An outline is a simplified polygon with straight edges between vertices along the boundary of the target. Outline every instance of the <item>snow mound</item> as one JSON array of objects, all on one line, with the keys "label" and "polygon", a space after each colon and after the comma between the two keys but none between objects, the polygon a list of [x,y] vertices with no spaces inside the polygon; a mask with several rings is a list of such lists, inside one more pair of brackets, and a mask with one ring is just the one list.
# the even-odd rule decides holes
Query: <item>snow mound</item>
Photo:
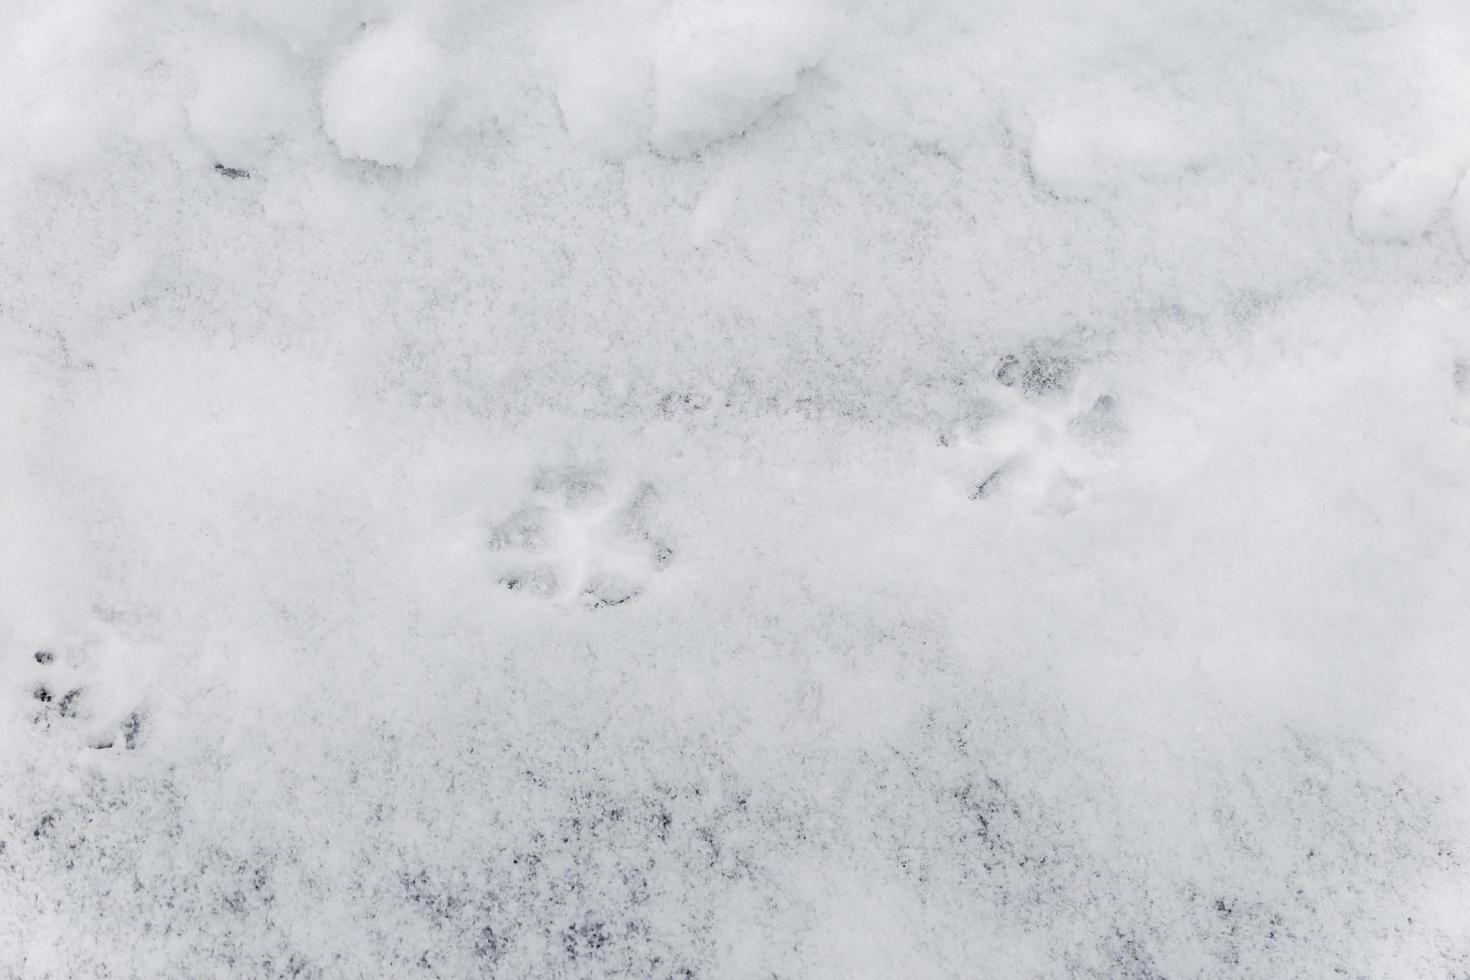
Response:
[{"label": "snow mound", "polygon": [[1355,232],[1367,241],[1410,241],[1423,235],[1446,209],[1454,192],[1461,168],[1445,157],[1419,156],[1404,159],[1380,179],[1366,186],[1358,195],[1352,207],[1352,221]]},{"label": "snow mound", "polygon": [[625,158],[645,145],[651,122],[651,68],[647,40],[648,22],[624,15],[599,22],[594,29],[567,41],[559,53],[563,65],[555,92],[563,124],[574,142],[594,154],[610,161]]},{"label": "snow mound", "polygon": [[198,93],[187,107],[189,122],[194,133],[219,161],[231,164],[249,164],[257,162],[265,155],[273,141],[299,121],[301,107],[298,84],[285,60],[263,50],[240,47],[218,52],[202,71]]},{"label": "snow mound", "polygon": [[347,37],[360,19],[358,0],[311,0],[305,3],[298,0],[214,0],[214,8],[223,15],[251,23],[284,42],[296,54],[304,55],[316,52],[334,41]]},{"label": "snow mound", "polygon": [[428,133],[436,123],[449,88],[449,74],[439,49],[413,26],[401,23],[377,27],[355,42],[327,76],[322,102],[324,128],[344,158],[356,158],[407,169],[414,166],[422,153]]},{"label": "snow mound", "polygon": [[1467,173],[1458,185],[1451,207],[1452,223],[1462,251],[1470,259],[1470,173]]},{"label": "snow mound", "polygon": [[780,99],[795,94],[800,73],[821,61],[830,31],[830,19],[818,10],[773,3],[751,3],[682,8],[669,18],[655,43],[654,64],[655,110],[653,142],[658,151],[676,156],[693,155],[714,141],[742,133]]},{"label": "snow mound", "polygon": [[1061,197],[1085,198],[1132,183],[1178,175],[1199,156],[1192,140],[1159,108],[1122,94],[1075,103],[1045,116],[1036,127],[1031,146],[1030,163],[1035,178],[1046,189]]}]

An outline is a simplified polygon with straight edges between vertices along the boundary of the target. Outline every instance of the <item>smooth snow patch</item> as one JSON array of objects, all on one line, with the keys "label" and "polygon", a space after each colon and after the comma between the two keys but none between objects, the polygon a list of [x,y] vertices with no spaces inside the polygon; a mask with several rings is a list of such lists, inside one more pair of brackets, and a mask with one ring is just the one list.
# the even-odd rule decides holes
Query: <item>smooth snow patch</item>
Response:
[{"label": "smooth snow patch", "polygon": [[97,285],[98,301],[106,312],[120,312],[139,300],[143,294],[154,267],[153,259],[135,244],[128,244],[121,248],[99,278]]},{"label": "smooth snow patch", "polygon": [[624,159],[645,143],[652,119],[651,89],[652,69],[646,37],[647,22],[625,16],[603,21],[583,35],[569,40],[562,55],[563,64],[555,94],[565,128],[576,143],[606,160]]},{"label": "smooth snow patch", "polygon": [[1031,145],[1030,162],[1035,178],[1049,191],[1064,197],[1086,198],[1113,187],[1180,174],[1199,155],[1193,141],[1158,107],[1126,94],[1115,93],[1073,104],[1047,115],[1037,126]]},{"label": "smooth snow patch", "polygon": [[361,3],[357,0],[214,0],[214,6],[220,13],[249,21],[282,41],[296,54],[310,54],[347,36],[359,19]]},{"label": "smooth snow patch", "polygon": [[228,164],[253,164],[264,156],[273,141],[300,120],[302,108],[299,83],[284,60],[268,51],[241,46],[214,53],[202,71],[198,93],[187,107],[189,122],[194,133],[219,161]]},{"label": "smooth snow patch", "polygon": [[428,133],[433,128],[449,88],[449,75],[440,50],[414,27],[401,23],[375,28],[354,44],[328,75],[323,92],[323,120],[326,131],[344,158],[359,158],[386,165],[411,168],[421,156]]}]

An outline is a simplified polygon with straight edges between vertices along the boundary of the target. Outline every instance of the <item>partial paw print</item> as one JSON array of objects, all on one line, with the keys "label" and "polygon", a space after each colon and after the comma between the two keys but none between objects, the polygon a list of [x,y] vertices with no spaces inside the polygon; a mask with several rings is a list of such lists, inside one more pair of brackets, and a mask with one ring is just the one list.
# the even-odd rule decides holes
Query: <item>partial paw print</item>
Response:
[{"label": "partial paw print", "polygon": [[31,653],[29,693],[32,723],[49,732],[56,731],[79,741],[89,749],[101,751],[133,751],[143,745],[148,727],[148,714],[142,705],[131,702],[114,687],[103,682],[89,682],[85,676],[87,664],[76,661],[53,648],[42,648]]},{"label": "partial paw print", "polygon": [[495,559],[498,583],[506,589],[559,606],[596,610],[624,605],[645,593],[652,576],[666,567],[674,555],[670,546],[649,527],[657,494],[650,483],[618,484],[598,469],[572,466],[546,469],[537,475],[527,499],[512,514],[492,526],[486,543]]},{"label": "partial paw print", "polygon": [[985,387],[989,410],[974,431],[941,436],[940,443],[961,453],[968,482],[967,496],[974,501],[1006,501],[1032,511],[1066,514],[1085,502],[1092,479],[1108,467],[1110,452],[1127,431],[1116,397],[1098,389],[1072,357],[1054,350],[1034,347],[1001,358],[994,371],[994,381]]}]

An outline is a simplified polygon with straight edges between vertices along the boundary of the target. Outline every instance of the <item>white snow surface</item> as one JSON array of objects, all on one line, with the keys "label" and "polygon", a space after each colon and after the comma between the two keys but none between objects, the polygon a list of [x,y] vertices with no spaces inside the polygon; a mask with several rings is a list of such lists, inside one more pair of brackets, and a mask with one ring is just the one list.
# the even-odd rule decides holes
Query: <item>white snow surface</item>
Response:
[{"label": "white snow surface", "polygon": [[1397,163],[1383,178],[1365,187],[1355,199],[1352,215],[1354,226],[1360,236],[1370,240],[1389,240],[1410,241],[1425,234],[1446,210],[1465,169],[1464,161],[1458,160],[1411,157]]},{"label": "white snow surface", "polygon": [[11,0],[0,22],[0,978],[1011,978],[1460,977],[1470,969],[1470,191],[1470,7],[1447,0],[972,3],[956,0],[473,2],[464,0]]},{"label": "white snow surface", "polygon": [[425,141],[439,114],[450,84],[440,51],[410,25],[394,24],[380,27],[364,27],[365,35],[354,41],[327,73],[322,92],[322,127],[344,158],[355,158],[402,168],[413,167],[423,150]]},{"label": "white snow surface", "polygon": [[302,122],[307,100],[303,98],[299,75],[289,60],[267,46],[236,44],[212,53],[199,70],[201,78],[196,96],[186,104],[190,125],[204,146],[217,159],[239,167],[261,163],[278,139]]}]

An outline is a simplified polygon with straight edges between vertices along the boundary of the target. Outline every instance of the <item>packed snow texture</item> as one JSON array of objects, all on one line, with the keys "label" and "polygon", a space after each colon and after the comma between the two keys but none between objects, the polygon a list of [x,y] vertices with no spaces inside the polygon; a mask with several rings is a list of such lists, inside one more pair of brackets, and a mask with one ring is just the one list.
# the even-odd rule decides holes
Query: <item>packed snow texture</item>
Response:
[{"label": "packed snow texture", "polygon": [[1459,977],[1470,975],[1470,186],[1470,7],[1445,0],[968,3],[963,0],[700,0],[478,4],[455,0],[11,0],[0,17],[0,977],[1004,978]]}]

